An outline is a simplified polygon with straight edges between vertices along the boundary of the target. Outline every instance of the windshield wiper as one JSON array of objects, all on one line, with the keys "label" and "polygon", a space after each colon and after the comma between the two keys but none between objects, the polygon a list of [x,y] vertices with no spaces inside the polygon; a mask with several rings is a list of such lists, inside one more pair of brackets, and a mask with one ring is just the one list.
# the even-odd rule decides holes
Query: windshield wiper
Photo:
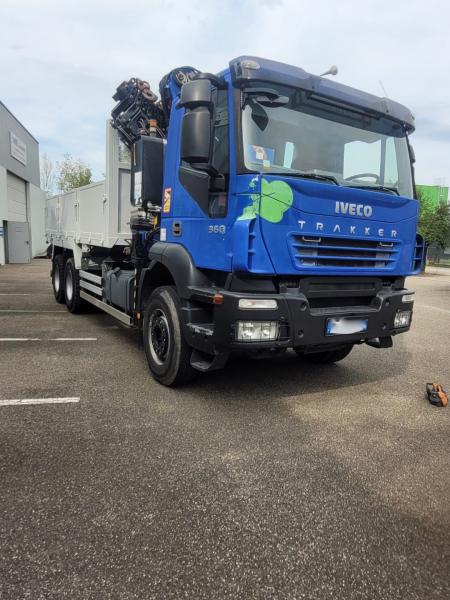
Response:
[{"label": "windshield wiper", "polygon": [[325,181],[331,182],[336,185],[339,185],[337,179],[331,175],[320,174],[309,172],[293,171],[281,169],[280,170],[267,172],[266,170],[265,173],[270,174],[272,173],[277,174],[282,174],[288,176]]},{"label": "windshield wiper", "polygon": [[298,175],[299,177],[318,180],[329,181],[335,184],[335,185],[339,185],[339,184],[336,178],[330,175],[328,175],[313,173],[306,172],[306,173],[299,172],[298,174],[296,173],[293,175]]},{"label": "windshield wiper", "polygon": [[394,187],[391,187],[379,185],[364,185],[360,184],[362,185],[347,185],[343,187],[352,187],[362,189],[374,190],[379,191],[384,191],[395,194],[396,195],[400,195],[398,189]]}]

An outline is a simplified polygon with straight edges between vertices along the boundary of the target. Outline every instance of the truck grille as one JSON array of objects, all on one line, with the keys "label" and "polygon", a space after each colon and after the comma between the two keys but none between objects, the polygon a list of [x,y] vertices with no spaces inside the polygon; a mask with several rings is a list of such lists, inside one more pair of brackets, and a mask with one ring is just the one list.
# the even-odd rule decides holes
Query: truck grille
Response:
[{"label": "truck grille", "polygon": [[370,269],[383,269],[390,270],[394,269],[399,255],[400,247],[400,242],[395,240],[377,240],[358,238],[344,238],[324,236],[311,236],[294,234],[290,239],[290,247],[295,267],[301,269],[305,267],[326,268],[332,267]]}]

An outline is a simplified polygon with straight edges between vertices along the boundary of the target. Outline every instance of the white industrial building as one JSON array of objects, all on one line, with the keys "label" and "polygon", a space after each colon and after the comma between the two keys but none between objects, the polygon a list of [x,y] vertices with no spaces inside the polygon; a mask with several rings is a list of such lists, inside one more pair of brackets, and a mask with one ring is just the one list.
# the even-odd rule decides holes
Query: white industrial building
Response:
[{"label": "white industrial building", "polygon": [[0,100],[0,265],[7,263],[25,263],[30,262],[31,258],[43,253],[46,249],[45,236],[45,194],[40,188],[39,149],[39,143],[14,116]]}]

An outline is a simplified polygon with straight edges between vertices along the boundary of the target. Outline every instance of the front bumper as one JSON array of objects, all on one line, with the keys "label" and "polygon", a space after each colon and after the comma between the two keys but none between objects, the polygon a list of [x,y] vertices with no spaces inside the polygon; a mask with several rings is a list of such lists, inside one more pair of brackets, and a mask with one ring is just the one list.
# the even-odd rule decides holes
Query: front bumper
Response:
[{"label": "front bumper", "polygon": [[[337,345],[362,343],[380,339],[386,339],[409,330],[412,317],[413,301],[403,302],[403,296],[412,294],[412,290],[402,289],[398,290],[390,288],[378,290],[367,305],[356,304],[349,306],[318,306],[298,288],[279,294],[253,294],[223,290],[216,290],[223,298],[223,302],[213,308],[213,322],[207,327],[187,326],[187,335],[189,343],[198,350],[212,354],[237,350],[247,350],[289,347],[302,348],[306,351],[319,347],[330,348]],[[238,321],[263,321],[277,322],[279,326],[279,334],[276,340],[264,341],[239,341],[235,338]],[[366,331],[352,334],[326,335],[326,327],[328,319],[337,317],[367,319],[368,325]],[[277,300],[277,309],[239,309],[240,298],[268,298]],[[394,321],[397,311],[411,311],[411,318],[408,326],[400,328],[394,326]],[[331,298],[327,304],[333,304]]]}]

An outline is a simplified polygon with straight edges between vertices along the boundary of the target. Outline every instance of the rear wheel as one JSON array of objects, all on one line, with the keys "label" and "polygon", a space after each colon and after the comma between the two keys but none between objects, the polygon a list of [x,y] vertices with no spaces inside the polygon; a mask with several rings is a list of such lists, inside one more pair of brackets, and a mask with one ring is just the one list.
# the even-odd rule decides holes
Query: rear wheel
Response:
[{"label": "rear wheel", "polygon": [[194,377],[197,372],[191,367],[190,362],[192,350],[184,340],[180,318],[180,301],[174,286],[165,286],[157,289],[152,293],[149,303],[144,312],[143,335],[143,342],[146,356],[151,373],[156,380],[167,386],[174,386],[188,381]]},{"label": "rear wheel", "polygon": [[78,271],[75,267],[73,258],[69,258],[66,262],[64,273],[64,291],[66,306],[71,313],[79,313],[83,311],[86,305],[85,301],[80,296],[80,280]]},{"label": "rear wheel", "polygon": [[64,258],[62,254],[59,254],[53,257],[52,272],[52,284],[54,296],[58,303],[64,303],[65,299],[64,290]]},{"label": "rear wheel", "polygon": [[338,349],[322,352],[303,354],[300,350],[294,349],[301,358],[309,362],[320,364],[329,364],[337,362],[344,359],[351,351],[354,345],[350,345]]}]

